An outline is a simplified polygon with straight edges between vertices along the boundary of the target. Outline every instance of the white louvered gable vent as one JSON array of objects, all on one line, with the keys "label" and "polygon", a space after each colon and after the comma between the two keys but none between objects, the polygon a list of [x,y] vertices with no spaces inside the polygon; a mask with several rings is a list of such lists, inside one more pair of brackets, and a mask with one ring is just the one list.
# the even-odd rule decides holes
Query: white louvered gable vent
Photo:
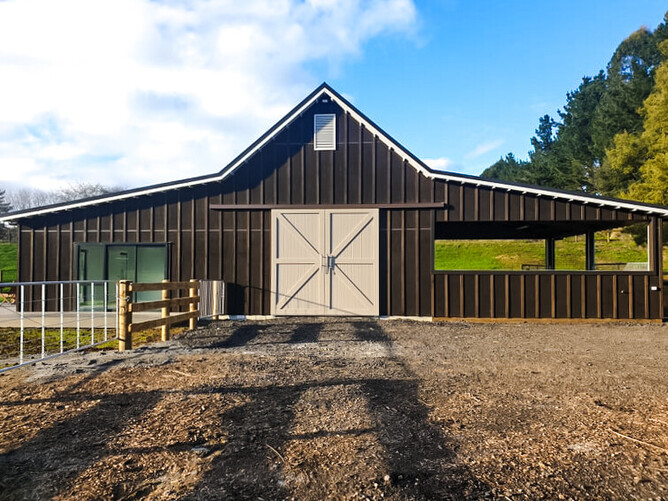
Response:
[{"label": "white louvered gable vent", "polygon": [[314,114],[314,150],[336,150],[336,137],[335,114]]}]

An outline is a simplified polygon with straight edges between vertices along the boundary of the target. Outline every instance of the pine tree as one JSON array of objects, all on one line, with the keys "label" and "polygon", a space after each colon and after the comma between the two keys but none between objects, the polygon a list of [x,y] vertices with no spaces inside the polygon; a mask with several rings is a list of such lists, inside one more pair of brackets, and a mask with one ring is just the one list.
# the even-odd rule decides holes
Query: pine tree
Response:
[{"label": "pine tree", "polygon": [[526,162],[516,159],[512,153],[508,153],[505,158],[503,157],[481,173],[481,177],[497,180],[524,183],[529,182],[527,178]]},{"label": "pine tree", "polygon": [[[615,138],[615,148],[609,151],[609,157],[612,164],[619,170],[630,170],[636,167],[632,164],[633,159],[639,164],[638,173],[638,179],[630,185],[626,194],[631,198],[650,203],[668,205],[668,39],[660,44],[660,49],[667,58],[659,67],[656,72],[654,89],[650,95],[645,101],[641,110],[643,118],[643,131],[633,138],[625,137]],[[627,146],[630,153],[618,152]],[[621,157],[622,161],[616,161]]]},{"label": "pine tree", "polygon": [[[5,191],[0,189],[0,216],[5,214],[11,210],[11,205],[5,201]],[[9,229],[2,223],[0,223],[0,241],[8,239],[9,235]]]}]

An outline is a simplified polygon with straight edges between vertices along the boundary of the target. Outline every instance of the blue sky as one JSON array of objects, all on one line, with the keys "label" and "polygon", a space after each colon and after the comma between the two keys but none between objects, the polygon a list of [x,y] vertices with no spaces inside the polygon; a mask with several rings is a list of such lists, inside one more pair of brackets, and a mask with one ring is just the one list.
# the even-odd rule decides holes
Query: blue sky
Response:
[{"label": "blue sky", "polygon": [[509,1],[448,1],[417,2],[419,21],[415,37],[392,37],[370,41],[362,60],[356,61],[330,81],[334,86],[352,95],[362,110],[420,158],[445,159],[449,170],[478,174],[508,151],[524,159],[530,149],[530,138],[538,124],[538,118],[546,113],[556,117],[556,110],[565,104],[566,92],[577,88],[584,75],[592,76],[604,69],[618,44],[632,32],[644,25],[653,30],[662,20],[668,6],[665,1],[590,0],[549,2]]},{"label": "blue sky", "polygon": [[218,171],[324,80],[417,156],[448,170],[477,174],[509,151],[525,158],[539,117],[564,105],[566,92],[577,87],[582,77],[604,68],[619,42],[643,24],[654,30],[668,8],[664,0],[499,1],[327,0],[162,0],[0,0],[0,165],[0,189],[28,186],[47,190],[80,181],[135,187]]}]

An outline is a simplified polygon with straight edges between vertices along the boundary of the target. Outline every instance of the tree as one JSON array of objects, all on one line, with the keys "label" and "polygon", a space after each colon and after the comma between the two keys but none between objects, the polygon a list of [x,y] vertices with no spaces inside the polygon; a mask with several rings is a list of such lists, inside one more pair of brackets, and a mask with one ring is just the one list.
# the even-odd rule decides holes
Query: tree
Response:
[{"label": "tree", "polygon": [[634,135],[624,134],[615,137],[615,146],[607,152],[612,170],[634,177],[625,194],[630,198],[650,203],[668,205],[668,39],[660,43],[660,49],[667,59],[659,67],[656,72],[654,89],[644,103],[640,112],[643,118],[643,132]]},{"label": "tree", "polygon": [[646,145],[637,134],[631,134],[625,131],[614,136],[612,147],[607,150],[606,157],[594,177],[594,182],[599,192],[610,196],[623,197],[629,186],[640,179],[640,169],[647,157]]},{"label": "tree", "polygon": [[517,160],[511,152],[504,157],[502,157],[490,167],[486,169],[481,173],[481,177],[486,178],[514,182],[529,182],[526,178],[527,173],[525,161]]},{"label": "tree", "polygon": [[125,188],[118,186],[105,186],[99,183],[81,182],[76,182],[58,190],[57,191],[57,198],[61,201],[68,201],[93,197],[115,192],[121,191]]},{"label": "tree", "polygon": [[606,89],[595,112],[592,135],[594,149],[598,158],[603,158],[605,150],[611,146],[615,135],[624,131],[633,134],[641,131],[643,120],[639,112],[641,106],[652,90],[654,82],[654,73],[663,57],[658,47],[658,37],[664,36],[664,31],[657,29],[656,35],[644,27],[632,34],[619,45],[608,65],[607,72]]},{"label": "tree", "polygon": [[562,121],[558,131],[558,141],[568,161],[576,172],[582,189],[589,192],[593,190],[594,178],[596,171],[601,164],[602,156],[594,149],[593,132],[593,121],[598,106],[605,91],[605,73],[601,70],[596,77],[584,77],[579,87],[574,91],[567,93],[567,103],[559,114]]},{"label": "tree", "polygon": [[46,191],[28,188],[19,189],[8,193],[8,198],[15,209],[20,210],[70,201],[97,196],[120,191],[125,188],[105,186],[97,183],[81,182],[74,182],[63,188],[55,190]]},{"label": "tree", "polygon": [[[9,212],[13,208],[9,203],[5,201],[5,191],[0,189],[0,216],[1,216]],[[3,223],[0,223],[0,241],[8,240],[10,236],[10,229],[6,227]]]},{"label": "tree", "polygon": [[548,115],[544,115],[539,121],[539,126],[536,130],[536,135],[530,140],[534,149],[529,154],[528,172],[527,177],[529,182],[536,185],[569,190],[583,190],[584,172],[573,159],[564,142],[560,140],[563,125],[553,119]]}]

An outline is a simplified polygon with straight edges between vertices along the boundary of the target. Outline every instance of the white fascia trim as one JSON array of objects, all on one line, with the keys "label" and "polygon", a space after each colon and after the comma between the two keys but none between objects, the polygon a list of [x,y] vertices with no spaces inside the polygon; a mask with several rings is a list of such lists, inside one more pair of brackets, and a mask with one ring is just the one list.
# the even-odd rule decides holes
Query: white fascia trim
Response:
[{"label": "white fascia trim", "polygon": [[529,193],[535,195],[564,200],[568,202],[578,201],[587,204],[610,207],[614,209],[628,209],[632,211],[639,211],[654,214],[658,214],[668,218],[668,209],[652,208],[632,203],[619,200],[612,201],[598,198],[594,196],[581,195],[569,193],[563,193],[546,189],[513,185],[500,182],[486,180],[482,178],[478,179],[472,179],[444,173],[442,174],[438,173],[431,176],[436,179],[440,179],[452,182],[464,183],[516,192],[523,194]]},{"label": "white fascia trim", "polygon": [[327,89],[323,89],[321,92],[314,96],[285,120],[285,123],[271,134],[266,137],[253,148],[240,158],[233,163],[224,168],[220,173],[205,177],[192,181],[182,182],[178,182],[164,186],[150,188],[129,193],[125,193],[83,202],[74,202],[56,207],[50,208],[37,209],[12,216],[0,217],[0,222],[7,222],[17,219],[35,216],[48,213],[64,211],[110,202],[176,189],[214,182],[221,181],[231,174],[254,154],[269,142],[298,116],[301,114],[317,100]]},{"label": "white fascia trim", "polygon": [[668,209],[651,208],[622,201],[611,201],[599,199],[593,196],[561,193],[547,189],[519,186],[477,178],[460,177],[455,174],[434,172],[428,169],[411,154],[400,145],[386,135],[344,102],[324,88],[284,120],[283,124],[233,163],[224,168],[220,173],[205,177],[192,181],[179,182],[159,187],[150,188],[130,193],[120,194],[84,202],[75,202],[53,208],[38,209],[13,216],[0,217],[0,222],[9,222],[15,219],[68,210],[160,192],[214,182],[221,181],[231,174],[293,121],[325,93],[345,111],[374,135],[390,146],[402,159],[427,178],[487,187],[522,193],[529,193],[539,196],[544,196],[596,205],[660,215],[668,219]]},{"label": "white fascia trim", "polygon": [[332,96],[332,100],[334,101],[343,109],[375,136],[379,138],[386,143],[392,146],[392,150],[399,154],[402,159],[410,164],[415,169],[428,178],[434,178],[438,175],[430,171],[420,164],[415,162],[413,155],[406,150],[375,127],[353,109],[349,107],[346,103],[341,101],[334,96]]},{"label": "white fascia trim", "polygon": [[540,196],[563,199],[567,201],[578,201],[588,204],[613,207],[617,209],[624,208],[634,211],[641,211],[653,214],[658,214],[668,217],[668,209],[664,210],[646,207],[627,202],[602,200],[592,196],[566,194],[546,189],[518,186],[479,178],[473,179],[450,174],[430,171],[423,165],[415,161],[414,157],[400,145],[392,140],[371,124],[358,113],[334,96],[331,97],[334,101],[373,134],[388,144],[392,146],[402,159],[428,178],[460,183],[464,183],[517,192],[534,194]]},{"label": "white fascia trim", "polygon": [[48,213],[66,211],[79,208],[96,205],[103,203],[136,197],[140,196],[169,190],[182,188],[210,182],[217,180],[220,176],[213,176],[209,178],[205,178],[190,182],[175,183],[167,186],[150,188],[130,193],[124,193],[87,201],[79,202],[74,202],[56,207],[37,209],[12,216],[8,216],[0,217],[0,222],[8,222],[14,220]]}]

